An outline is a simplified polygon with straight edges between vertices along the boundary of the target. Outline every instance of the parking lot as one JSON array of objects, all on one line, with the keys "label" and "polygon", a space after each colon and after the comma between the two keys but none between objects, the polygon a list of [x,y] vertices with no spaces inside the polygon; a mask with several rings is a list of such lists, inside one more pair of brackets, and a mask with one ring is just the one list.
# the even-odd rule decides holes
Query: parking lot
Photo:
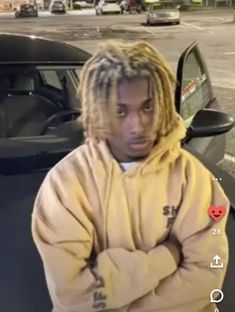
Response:
[{"label": "parking lot", "polygon": [[[77,11],[69,11],[64,15],[53,15],[48,12],[39,12],[39,18],[29,18],[15,19],[13,13],[4,13],[0,15],[0,24],[2,32],[14,32],[42,36],[53,39],[62,40],[83,48],[93,53],[100,41],[112,38],[121,39],[129,41],[138,40],[145,40],[151,43],[159,49],[167,58],[176,71],[178,58],[183,50],[193,41],[198,41],[202,52],[205,57],[209,70],[215,93],[223,109],[234,117],[235,117],[235,45],[234,37],[235,27],[235,23],[233,23],[233,9],[208,10],[201,12],[182,12],[182,21],[180,25],[153,26],[150,27],[145,25],[145,14],[95,16],[95,9],[88,9]],[[228,170],[235,176],[235,130],[232,130],[228,135],[225,161],[221,165]]]},{"label": "parking lot", "polygon": [[[0,16],[0,26],[2,32],[13,32],[42,36],[53,39],[62,40],[83,48],[91,52],[95,51],[99,42],[107,39],[114,38],[130,41],[137,40],[146,40],[154,45],[165,55],[172,65],[175,70],[179,56],[186,46],[195,40],[199,42],[201,50],[206,59],[209,69],[215,93],[223,109],[235,117],[235,45],[234,37],[235,27],[235,23],[233,23],[233,10],[232,9],[209,10],[201,12],[182,12],[182,21],[180,25],[152,26],[148,28],[145,24],[145,14],[95,16],[95,9],[86,9],[78,11],[69,11],[64,15],[53,15],[48,12],[39,12],[39,18],[14,19],[14,13],[2,13]],[[235,129],[228,134],[227,152],[225,161],[221,165],[226,168],[235,176]]]},{"label": "parking lot", "polygon": [[[70,11],[63,15],[58,15],[47,12],[39,12],[39,18],[15,18],[13,12],[0,14],[0,28],[2,32],[33,35],[66,42],[92,53],[97,49],[98,44],[108,39],[122,39],[126,41],[144,40],[152,44],[163,53],[176,72],[179,58],[184,49],[194,41],[198,42],[202,53],[207,63],[213,86],[214,92],[222,109],[235,118],[235,42],[234,38],[235,28],[232,9],[214,10],[199,12],[183,12],[181,25],[146,26],[145,14],[96,16],[93,8],[88,10]],[[0,288],[0,310],[6,312],[37,312],[48,311],[50,304],[40,260],[32,241],[31,225],[32,207],[37,192],[46,171],[61,152],[61,148],[66,149],[65,143],[64,132],[55,141],[55,137],[40,136],[46,131],[35,131],[36,135],[33,139],[21,134],[17,138],[10,141],[12,130],[6,136],[10,143],[10,156],[2,161],[1,192],[1,243],[3,250],[1,259]],[[65,92],[53,92],[50,83],[46,85],[47,72],[58,71],[58,77],[63,79],[59,80],[59,84],[63,82],[64,91],[69,89],[69,81],[74,81],[74,95],[79,78],[68,80],[63,72],[67,66],[71,67],[71,59],[60,62],[67,51],[59,54],[59,66],[54,64],[61,46],[54,43],[51,48],[48,42],[43,51],[48,66],[41,66],[37,71],[43,77],[42,86],[38,94],[30,87],[26,86],[27,96],[40,94],[53,100],[53,107],[66,104],[68,97],[62,98]],[[225,300],[219,309],[228,312],[234,310],[233,286],[234,280],[234,257],[235,253],[233,241],[234,223],[233,213],[229,219],[228,234],[230,246],[230,262],[224,290]],[[41,51],[40,47],[34,43],[42,40],[28,40],[34,44],[30,45],[17,36],[12,40],[2,42],[2,56],[14,55],[16,51],[21,53],[20,63],[23,55],[28,61],[33,54],[34,62],[38,64],[38,55],[34,51]],[[24,71],[21,66],[14,68],[7,65],[7,74],[12,74],[11,80],[15,93],[18,97],[13,98],[14,114],[17,108],[32,105],[32,97],[27,101],[21,93],[24,86],[17,90],[17,81],[22,82],[22,78],[14,79]],[[220,165],[235,177],[235,128],[228,133],[225,159]],[[26,73],[29,69],[34,82],[36,69],[27,68]],[[12,88],[4,86],[2,91],[6,92]],[[42,128],[48,130],[50,124],[46,123]],[[195,195],[200,197],[201,189]],[[12,96],[7,104],[7,112]],[[33,111],[32,117],[39,115]],[[77,103],[75,95],[74,98],[75,108]],[[77,132],[74,145],[77,145]],[[76,63],[79,57],[76,53]],[[27,123],[20,121],[23,126]],[[22,115],[16,113],[17,118]],[[67,137],[71,138],[71,131]],[[232,183],[230,187],[233,193]],[[48,55],[51,55],[48,62]]]}]

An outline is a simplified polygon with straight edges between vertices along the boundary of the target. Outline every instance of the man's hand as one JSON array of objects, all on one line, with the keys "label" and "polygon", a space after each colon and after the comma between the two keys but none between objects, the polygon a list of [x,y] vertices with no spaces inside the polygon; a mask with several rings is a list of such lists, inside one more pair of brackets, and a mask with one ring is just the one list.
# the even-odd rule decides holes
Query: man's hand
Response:
[{"label": "man's hand", "polygon": [[182,256],[182,252],[181,254],[182,248],[181,244],[174,238],[172,237],[167,241],[165,241],[162,245],[168,248],[169,250],[172,254],[174,258],[177,265],[181,262]]}]

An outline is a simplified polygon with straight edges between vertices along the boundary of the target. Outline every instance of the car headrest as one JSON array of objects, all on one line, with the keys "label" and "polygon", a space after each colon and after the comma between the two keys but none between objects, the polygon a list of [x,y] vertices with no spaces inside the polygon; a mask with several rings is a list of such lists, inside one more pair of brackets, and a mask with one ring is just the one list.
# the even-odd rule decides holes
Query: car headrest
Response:
[{"label": "car headrest", "polygon": [[8,78],[6,77],[0,76],[0,90],[3,91],[8,90],[10,87],[10,82]]},{"label": "car headrest", "polygon": [[14,90],[19,91],[34,91],[34,81],[33,77],[32,77],[28,75],[19,75],[14,78],[13,87]]}]

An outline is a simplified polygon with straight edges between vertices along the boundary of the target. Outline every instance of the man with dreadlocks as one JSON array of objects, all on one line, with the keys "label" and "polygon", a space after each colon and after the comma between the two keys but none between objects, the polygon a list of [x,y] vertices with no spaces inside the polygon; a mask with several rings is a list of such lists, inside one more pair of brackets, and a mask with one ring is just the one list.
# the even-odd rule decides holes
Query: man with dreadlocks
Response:
[{"label": "man with dreadlocks", "polygon": [[[222,287],[228,259],[228,249],[225,227],[228,213],[216,224],[208,215],[208,207],[213,206],[225,206],[228,212],[229,202],[218,182],[214,180],[212,174],[195,158],[181,147],[181,142],[185,135],[184,122],[175,110],[173,94],[175,82],[174,76],[165,59],[150,45],[144,42],[126,44],[122,42],[111,41],[103,44],[97,53],[87,61],[81,73],[78,93],[82,107],[81,121],[84,129],[85,142],[62,160],[47,175],[37,196],[32,217],[32,229],[33,237],[42,258],[48,287],[54,308],[53,312],[93,312],[98,311],[131,312],[212,312],[217,308],[209,300],[211,291]],[[219,255],[224,263],[224,269],[210,269],[210,263],[215,255]],[[212,231],[219,227],[222,234],[215,238]]]}]

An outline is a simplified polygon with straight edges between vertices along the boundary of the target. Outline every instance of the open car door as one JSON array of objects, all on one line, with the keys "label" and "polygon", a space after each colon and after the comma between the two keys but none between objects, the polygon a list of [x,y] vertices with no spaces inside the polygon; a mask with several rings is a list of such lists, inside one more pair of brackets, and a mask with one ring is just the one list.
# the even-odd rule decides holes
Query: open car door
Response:
[{"label": "open car door", "polygon": [[187,129],[187,134],[185,139],[183,145],[188,151],[192,153],[216,176],[218,176],[218,169],[222,180],[219,180],[227,195],[230,199],[231,204],[235,207],[235,196],[234,192],[235,186],[235,179],[227,173],[217,167],[216,164],[224,158],[225,148],[225,134],[233,128],[234,122],[233,118],[220,110],[220,107],[214,95],[208,70],[205,62],[200,52],[197,42],[194,42],[186,48],[179,59],[177,71],[177,83],[175,93],[175,103],[177,111],[184,119]]},{"label": "open car door", "polygon": [[[182,54],[179,61],[177,71],[177,84],[175,94],[175,98],[176,108],[185,121],[186,126],[189,128],[193,119],[200,110],[207,109],[215,109],[220,110],[220,107],[214,95],[207,66],[199,49],[197,42],[193,42],[190,46],[188,46]],[[215,164],[224,159],[225,143],[225,134],[217,135],[205,135],[201,136],[191,137],[187,137],[187,144],[199,153],[211,159]]]},{"label": "open car door", "polygon": [[197,43],[194,42],[183,52],[178,64],[177,75],[177,84],[175,94],[175,102],[178,113],[184,118],[186,126],[188,130],[186,138],[183,143],[183,147],[192,154],[209,170],[210,170],[220,183],[229,199],[231,204],[231,209],[226,230],[229,242],[229,247],[230,257],[226,277],[223,287],[224,297],[223,301],[218,304],[219,310],[224,311],[233,311],[235,308],[235,301],[233,293],[233,287],[235,279],[235,245],[234,241],[235,219],[235,179],[226,172],[218,167],[216,164],[224,158],[225,148],[225,133],[229,131],[234,125],[234,120],[226,114],[219,111],[220,107],[214,95],[207,66],[201,54]]}]

